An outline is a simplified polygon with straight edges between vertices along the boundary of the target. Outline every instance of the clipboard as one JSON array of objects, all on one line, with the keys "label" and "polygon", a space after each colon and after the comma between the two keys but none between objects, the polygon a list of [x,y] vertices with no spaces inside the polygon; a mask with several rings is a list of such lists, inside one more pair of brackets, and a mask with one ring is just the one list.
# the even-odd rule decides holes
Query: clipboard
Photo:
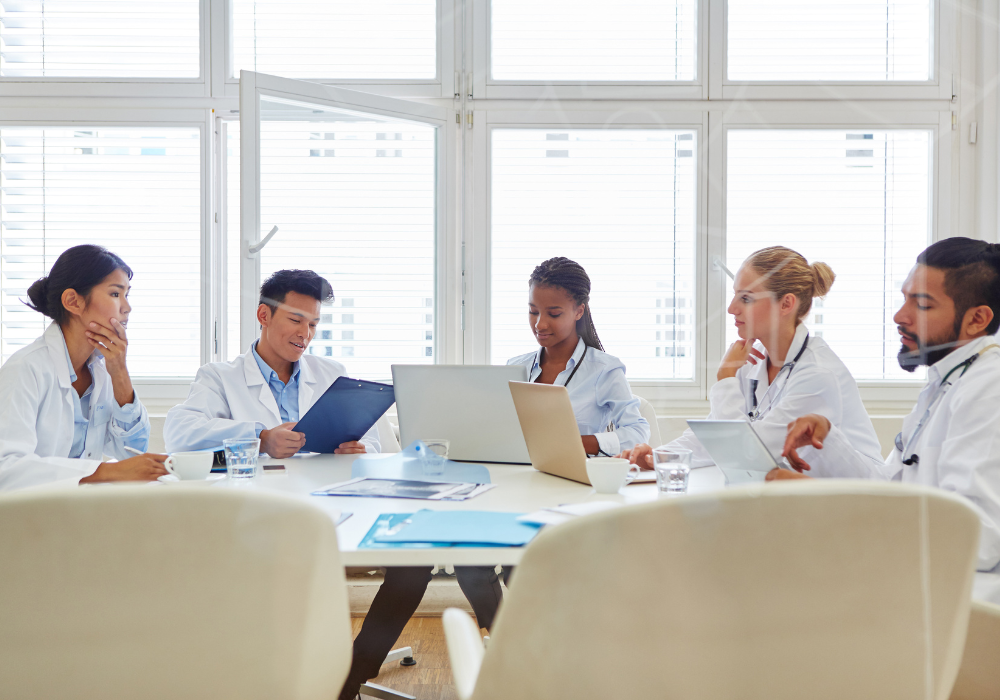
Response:
[{"label": "clipboard", "polygon": [[293,430],[306,434],[306,442],[302,450],[322,453],[332,453],[342,443],[360,439],[395,402],[392,385],[349,378],[342,376],[335,381],[297,423]]}]

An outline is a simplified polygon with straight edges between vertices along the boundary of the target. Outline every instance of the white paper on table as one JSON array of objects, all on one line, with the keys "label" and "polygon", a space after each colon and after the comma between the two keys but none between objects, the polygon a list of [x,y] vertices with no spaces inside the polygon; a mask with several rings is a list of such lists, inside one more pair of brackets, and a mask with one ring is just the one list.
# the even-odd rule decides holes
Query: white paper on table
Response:
[{"label": "white paper on table", "polygon": [[519,517],[518,521],[543,525],[557,525],[579,517],[619,507],[623,504],[613,501],[593,501],[581,503],[562,505],[550,508],[545,508]]}]

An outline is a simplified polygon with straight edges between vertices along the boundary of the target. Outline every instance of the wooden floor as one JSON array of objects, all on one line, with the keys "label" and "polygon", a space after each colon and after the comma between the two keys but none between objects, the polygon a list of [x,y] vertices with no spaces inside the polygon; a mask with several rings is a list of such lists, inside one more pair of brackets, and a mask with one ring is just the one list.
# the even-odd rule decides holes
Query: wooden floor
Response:
[{"label": "wooden floor", "polygon": [[[406,667],[400,666],[398,661],[383,666],[381,674],[371,682],[396,690],[411,694],[422,700],[457,700],[450,669],[442,624],[440,617],[413,617],[407,624],[394,648],[410,646],[417,661],[417,666]],[[352,637],[357,635],[364,621],[364,617],[352,617]]]}]

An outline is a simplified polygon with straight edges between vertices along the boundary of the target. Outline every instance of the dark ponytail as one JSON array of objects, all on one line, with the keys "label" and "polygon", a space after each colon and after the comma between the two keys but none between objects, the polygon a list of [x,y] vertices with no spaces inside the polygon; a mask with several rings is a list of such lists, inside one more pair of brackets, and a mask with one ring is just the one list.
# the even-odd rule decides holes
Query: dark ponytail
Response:
[{"label": "dark ponytail", "polygon": [[26,291],[30,301],[24,303],[31,308],[51,318],[61,325],[66,321],[68,314],[62,302],[62,295],[65,290],[72,289],[83,297],[87,297],[95,286],[116,270],[120,269],[126,272],[130,280],[134,272],[121,258],[102,247],[96,245],[86,244],[69,248],[61,254],[53,265],[48,276],[37,280]]},{"label": "dark ponytail", "polygon": [[529,279],[529,286],[543,286],[560,288],[567,292],[576,304],[584,305],[584,314],[576,323],[577,334],[584,340],[585,345],[603,351],[604,349],[599,339],[592,317],[589,302],[591,283],[589,276],[581,265],[564,257],[556,257],[545,261],[534,269]]}]

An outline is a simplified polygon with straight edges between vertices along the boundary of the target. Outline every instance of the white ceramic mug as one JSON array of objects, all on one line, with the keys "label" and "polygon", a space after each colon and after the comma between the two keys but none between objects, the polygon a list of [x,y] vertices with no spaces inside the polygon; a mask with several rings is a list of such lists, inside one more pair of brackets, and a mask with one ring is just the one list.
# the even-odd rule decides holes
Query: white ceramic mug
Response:
[{"label": "white ceramic mug", "polygon": [[638,466],[630,464],[628,459],[608,457],[598,457],[588,459],[586,464],[587,474],[591,484],[598,493],[611,494],[616,493],[638,473]]},{"label": "white ceramic mug", "polygon": [[199,480],[207,478],[211,471],[213,460],[213,453],[209,451],[200,451],[198,452],[177,452],[169,455],[164,462],[164,467],[172,474],[183,480]]}]

